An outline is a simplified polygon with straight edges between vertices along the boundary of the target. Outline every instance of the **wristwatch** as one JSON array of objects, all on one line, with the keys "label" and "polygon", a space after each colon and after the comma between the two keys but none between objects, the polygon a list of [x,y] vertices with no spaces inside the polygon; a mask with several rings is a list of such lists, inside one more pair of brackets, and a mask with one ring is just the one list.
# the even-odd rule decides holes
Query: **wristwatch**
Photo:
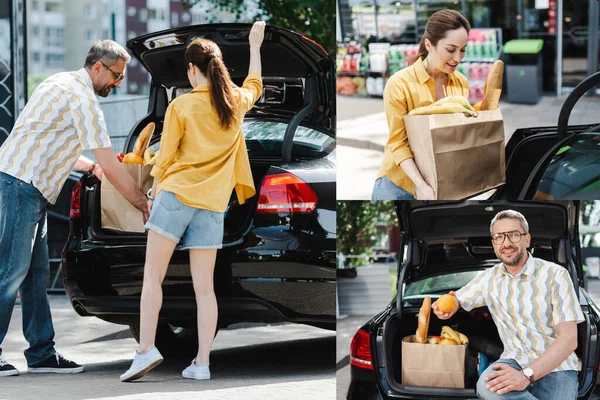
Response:
[{"label": "wristwatch", "polygon": [[532,369],[528,367],[528,368],[523,369],[522,371],[526,378],[527,377],[531,383],[532,381],[533,383],[533,375],[534,373]]}]

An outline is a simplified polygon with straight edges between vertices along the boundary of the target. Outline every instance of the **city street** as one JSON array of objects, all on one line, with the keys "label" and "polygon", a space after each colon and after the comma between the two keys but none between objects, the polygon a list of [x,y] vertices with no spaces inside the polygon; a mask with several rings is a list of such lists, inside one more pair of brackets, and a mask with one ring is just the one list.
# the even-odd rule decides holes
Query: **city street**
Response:
[{"label": "city street", "polygon": [[181,378],[181,371],[189,365],[195,354],[166,358],[162,364],[141,379],[132,383],[120,383],[119,376],[129,367],[137,345],[126,326],[107,323],[96,318],[77,316],[64,295],[51,295],[50,299],[56,334],[56,349],[67,358],[84,365],[87,372],[74,375],[44,374],[29,374],[22,351],[28,346],[21,332],[21,306],[15,307],[8,334],[2,345],[4,359],[19,369],[21,375],[0,378],[0,400],[26,399],[30,400],[54,398],[59,399],[141,399],[145,400],[164,399],[308,399],[333,398],[336,384],[334,376],[335,332],[297,324],[247,325],[234,329],[221,330],[215,340],[211,357],[211,381],[195,381]]},{"label": "city street", "polygon": [[[337,383],[336,392],[336,399],[341,400],[345,399],[350,383],[350,374],[349,353],[350,345],[352,338],[358,329],[368,321],[373,316],[369,315],[363,316],[351,316],[337,321],[337,330],[336,373],[336,379]],[[600,304],[600,280],[596,279],[588,281],[588,292],[595,304]],[[600,377],[597,383],[597,386],[593,394],[600,395]]]},{"label": "city street", "polygon": [[[349,96],[337,95],[337,200],[370,200],[373,187],[381,162],[385,145],[389,135],[382,99],[359,96]],[[503,115],[506,141],[518,128],[556,126],[560,110],[566,97],[544,96],[537,105],[510,104],[502,101],[499,105]],[[600,123],[600,118],[597,111],[600,106],[599,97],[587,98],[583,97],[573,109],[569,123],[571,125]]]}]

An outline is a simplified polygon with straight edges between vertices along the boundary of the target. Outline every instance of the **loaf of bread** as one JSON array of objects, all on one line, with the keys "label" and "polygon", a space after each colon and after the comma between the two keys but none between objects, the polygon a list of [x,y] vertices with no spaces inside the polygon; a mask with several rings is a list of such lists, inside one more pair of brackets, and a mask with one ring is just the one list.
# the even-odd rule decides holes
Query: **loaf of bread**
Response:
[{"label": "loaf of bread", "polygon": [[494,110],[498,108],[499,101],[502,89],[504,62],[498,60],[493,63],[488,74],[484,88],[484,95],[479,108],[481,111],[490,110]]},{"label": "loaf of bread", "polygon": [[431,297],[426,297],[423,302],[418,315],[418,326],[417,331],[415,335],[415,342],[420,343],[425,343],[427,339],[429,323],[431,307]]},{"label": "loaf of bread", "polygon": [[140,156],[140,158],[143,158],[144,153],[149,143],[155,128],[155,124],[151,121],[141,132],[134,146],[133,153],[134,153]]}]

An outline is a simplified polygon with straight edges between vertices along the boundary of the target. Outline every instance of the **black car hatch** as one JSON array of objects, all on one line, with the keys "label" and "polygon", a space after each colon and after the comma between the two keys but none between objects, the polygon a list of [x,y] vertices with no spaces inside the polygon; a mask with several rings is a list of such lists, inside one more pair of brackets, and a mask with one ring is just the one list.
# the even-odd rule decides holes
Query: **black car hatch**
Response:
[{"label": "black car hatch", "polygon": [[[335,138],[335,71],[333,61],[321,46],[306,37],[286,29],[267,25],[265,32],[265,37],[261,50],[262,62],[263,94],[251,111],[245,115],[249,118],[255,118],[289,123],[288,130],[285,137],[282,158],[285,163],[290,161],[293,136],[298,125],[318,130]],[[184,89],[189,88],[184,57],[186,46],[195,38],[202,37],[214,41],[221,49],[224,61],[229,70],[232,80],[240,86],[248,71],[249,53],[248,37],[252,24],[208,24],[176,28],[145,35],[129,40],[126,45],[133,55],[151,75],[153,84],[167,88]]]},{"label": "black car hatch", "polygon": [[396,206],[402,230],[401,239],[405,259],[399,263],[397,300],[398,316],[402,315],[405,284],[440,275],[470,271],[493,265],[498,262],[490,240],[490,222],[497,213],[503,210],[510,209],[521,212],[528,221],[532,238],[530,252],[532,248],[535,257],[554,259],[569,270],[577,292],[579,286],[583,286],[583,271],[579,249],[578,224],[578,202],[566,201],[544,202],[467,201],[461,202],[397,202]]}]

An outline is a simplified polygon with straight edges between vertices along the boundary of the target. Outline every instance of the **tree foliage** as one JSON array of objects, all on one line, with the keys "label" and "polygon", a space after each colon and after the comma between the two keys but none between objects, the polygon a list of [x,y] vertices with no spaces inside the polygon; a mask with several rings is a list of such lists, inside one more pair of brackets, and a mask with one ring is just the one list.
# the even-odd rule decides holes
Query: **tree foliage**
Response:
[{"label": "tree foliage", "polygon": [[[270,24],[286,28],[305,35],[323,46],[331,57],[335,59],[336,49],[335,35],[336,23],[336,4],[334,0],[254,0],[258,6],[258,12],[248,20],[246,14],[248,0],[211,0],[212,4],[221,10],[225,10],[235,15],[238,22],[250,22],[260,19],[265,20]],[[196,4],[200,3],[204,0],[181,0],[184,7],[188,9]]]},{"label": "tree foliage", "polygon": [[378,201],[373,203],[364,201],[337,201],[337,252],[345,255],[343,256],[360,256],[360,258],[349,258],[346,265],[351,265],[358,266],[367,264],[369,258],[372,254],[372,248],[379,237],[381,231],[376,226],[380,224],[386,227],[390,227],[398,223],[394,203],[390,201]]}]

